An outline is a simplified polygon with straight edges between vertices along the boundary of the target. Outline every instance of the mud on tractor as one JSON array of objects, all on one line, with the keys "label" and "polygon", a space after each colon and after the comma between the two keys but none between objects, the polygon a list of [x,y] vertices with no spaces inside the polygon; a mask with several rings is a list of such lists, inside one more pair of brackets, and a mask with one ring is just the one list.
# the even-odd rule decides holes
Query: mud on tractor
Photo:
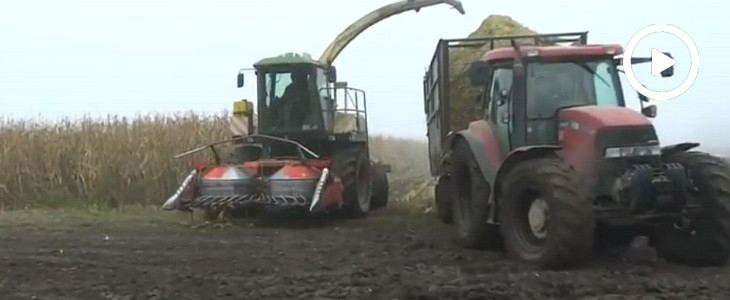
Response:
[{"label": "mud on tractor", "polygon": [[[425,107],[427,115],[431,170],[437,181],[435,204],[441,221],[456,226],[459,241],[466,247],[500,249],[545,269],[562,269],[576,267],[586,262],[597,247],[627,245],[637,236],[647,236],[658,256],[670,262],[699,267],[725,264],[730,253],[730,169],[723,159],[698,151],[691,151],[699,143],[684,143],[661,147],[651,120],[656,114],[656,106],[645,106],[646,97],[639,95],[642,105],[641,113],[627,108],[619,76],[622,65],[622,46],[588,44],[586,32],[525,36],[507,36],[439,41],[431,66],[424,77]],[[471,63],[469,83],[481,88],[481,95],[477,100],[483,108],[483,119],[470,121],[468,128],[450,128],[450,104],[464,99],[450,99],[449,50],[458,47],[487,48],[479,60]],[[649,58],[631,58],[632,64],[650,62]],[[673,76],[672,68],[662,71],[662,77]],[[512,46],[494,48],[495,41]],[[520,45],[527,38],[531,45]]]},{"label": "mud on tractor", "polygon": [[[326,49],[318,61],[306,55],[289,54],[263,59],[254,64],[257,93],[255,115],[253,103],[244,99],[235,103],[231,122],[232,138],[188,151],[177,156],[182,157],[208,149],[213,150],[215,161],[196,164],[175,194],[163,204],[164,209],[188,210],[198,208],[206,211],[208,216],[213,217],[223,208],[234,212],[255,213],[261,209],[289,209],[314,213],[343,212],[350,217],[364,217],[370,210],[386,207],[388,200],[388,184],[387,175],[391,166],[370,160],[365,92],[348,86],[346,82],[337,81],[336,68],[331,64],[341,51],[359,34],[377,22],[403,12],[443,3],[449,4],[464,12],[457,0],[406,0],[384,6],[366,15],[345,29]],[[223,162],[214,146],[232,142],[233,153],[230,161]],[[238,72],[238,88],[245,85],[245,73]]]}]

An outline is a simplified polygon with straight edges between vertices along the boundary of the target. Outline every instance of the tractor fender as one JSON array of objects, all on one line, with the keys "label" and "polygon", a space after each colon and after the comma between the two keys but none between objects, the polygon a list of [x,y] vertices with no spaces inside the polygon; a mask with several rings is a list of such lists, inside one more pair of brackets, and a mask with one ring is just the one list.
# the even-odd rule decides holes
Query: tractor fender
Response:
[{"label": "tractor fender", "polygon": [[491,188],[497,173],[498,166],[489,160],[485,145],[483,143],[475,134],[467,129],[456,132],[451,135],[448,141],[450,149],[454,147],[457,140],[461,138],[466,141],[477,163],[483,177],[483,178]]},{"label": "tractor fender", "polygon": [[502,181],[507,177],[511,170],[521,162],[526,160],[543,157],[552,154],[561,149],[561,146],[551,145],[534,145],[530,146],[525,146],[515,149],[509,153],[501,165],[494,180],[494,187],[491,197],[494,209],[490,209],[490,221],[496,221],[497,211],[499,203],[498,202],[501,197]]},{"label": "tractor fender", "polygon": [[686,143],[681,143],[665,146],[661,148],[661,153],[662,157],[664,157],[687,151],[694,148],[698,147],[701,143],[688,142],[684,142]]}]

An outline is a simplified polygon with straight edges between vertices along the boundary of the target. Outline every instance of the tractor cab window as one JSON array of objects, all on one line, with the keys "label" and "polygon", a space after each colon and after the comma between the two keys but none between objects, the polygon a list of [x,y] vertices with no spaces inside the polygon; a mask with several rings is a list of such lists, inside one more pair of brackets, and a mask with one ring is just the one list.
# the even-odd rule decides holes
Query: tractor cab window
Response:
[{"label": "tractor cab window", "polygon": [[305,69],[291,71],[271,72],[265,74],[265,86],[264,101],[266,120],[262,127],[269,130],[282,131],[291,131],[312,129],[316,129],[318,122],[312,120],[309,112],[316,108],[313,97],[311,86],[311,74]]},{"label": "tractor cab window", "polygon": [[321,109],[320,112],[322,115],[324,124],[324,128],[328,129],[332,127],[335,105],[334,100],[331,94],[333,92],[329,87],[326,74],[322,68],[317,68],[316,79],[316,86],[318,91],[319,101]]},{"label": "tractor cab window", "polygon": [[618,77],[615,67],[610,59],[599,59],[601,60],[552,62],[535,62],[527,65],[527,109],[528,119],[537,119],[552,118],[559,109],[564,107],[592,105],[605,106],[617,106],[622,105],[616,84]]},{"label": "tractor cab window", "polygon": [[510,144],[509,140],[512,123],[511,122],[512,117],[511,110],[511,98],[513,71],[510,67],[504,66],[496,66],[492,74],[492,80],[489,86],[488,94],[489,100],[490,113],[487,114],[491,120],[495,125],[496,132],[500,142],[499,144],[503,151],[509,151]]}]

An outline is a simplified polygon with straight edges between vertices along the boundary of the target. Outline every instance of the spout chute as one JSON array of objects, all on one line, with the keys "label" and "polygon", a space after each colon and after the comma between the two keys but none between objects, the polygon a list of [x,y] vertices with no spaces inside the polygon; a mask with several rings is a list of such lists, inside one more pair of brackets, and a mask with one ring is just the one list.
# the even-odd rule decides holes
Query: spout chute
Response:
[{"label": "spout chute", "polygon": [[368,28],[377,23],[392,16],[408,11],[413,10],[417,12],[422,8],[440,4],[447,4],[451,6],[461,14],[465,14],[462,3],[458,0],[405,0],[392,3],[375,10],[362,17],[353,23],[340,33],[326,49],[320,57],[319,62],[326,66],[331,66],[335,59],[340,53],[351,41]]}]

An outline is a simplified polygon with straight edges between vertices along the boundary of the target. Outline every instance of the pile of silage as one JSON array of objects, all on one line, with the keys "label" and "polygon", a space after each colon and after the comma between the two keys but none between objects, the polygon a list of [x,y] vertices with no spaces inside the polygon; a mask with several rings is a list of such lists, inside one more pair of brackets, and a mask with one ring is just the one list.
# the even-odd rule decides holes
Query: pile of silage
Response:
[{"label": "pile of silage", "polygon": [[[490,44],[479,48],[475,47],[463,48],[452,48],[450,52],[450,66],[449,70],[450,76],[450,93],[451,107],[449,130],[456,130],[465,129],[471,121],[484,117],[481,105],[475,100],[482,89],[481,87],[475,87],[470,84],[469,73],[469,68],[471,63],[481,58],[484,53],[489,50]],[[507,16],[499,15],[489,15],[475,31],[468,35],[468,38],[481,38],[491,36],[522,35],[536,34],[536,32],[524,26]],[[503,40],[495,43],[495,48],[511,46],[509,41]],[[520,45],[533,44],[533,39],[515,41]]]}]

